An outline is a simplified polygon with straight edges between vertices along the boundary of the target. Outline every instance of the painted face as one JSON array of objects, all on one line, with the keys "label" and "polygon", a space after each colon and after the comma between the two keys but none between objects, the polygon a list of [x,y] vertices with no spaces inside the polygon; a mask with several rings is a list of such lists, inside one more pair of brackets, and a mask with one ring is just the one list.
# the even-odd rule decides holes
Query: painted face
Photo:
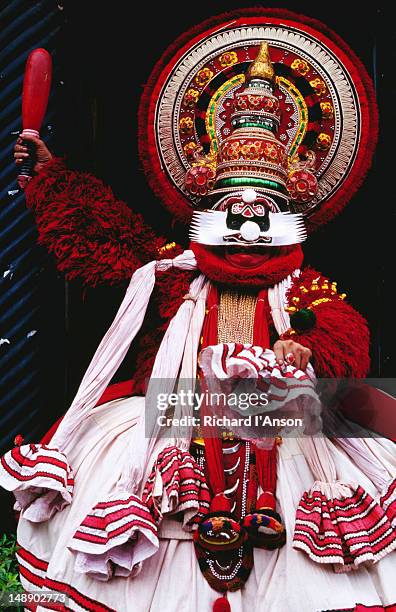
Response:
[{"label": "painted face", "polygon": [[230,204],[227,211],[227,227],[232,230],[240,230],[243,224],[248,221],[251,223],[255,223],[259,228],[260,232],[267,232],[270,226],[269,217],[269,209],[265,201],[251,203],[247,203],[242,200],[241,201]]},{"label": "painted face", "polygon": [[281,212],[273,199],[265,194],[256,192],[254,189],[248,188],[239,193],[228,195],[212,210],[194,213],[190,231],[191,241],[210,246],[237,246],[246,248],[287,246],[301,242],[306,239],[306,232],[302,215]]}]

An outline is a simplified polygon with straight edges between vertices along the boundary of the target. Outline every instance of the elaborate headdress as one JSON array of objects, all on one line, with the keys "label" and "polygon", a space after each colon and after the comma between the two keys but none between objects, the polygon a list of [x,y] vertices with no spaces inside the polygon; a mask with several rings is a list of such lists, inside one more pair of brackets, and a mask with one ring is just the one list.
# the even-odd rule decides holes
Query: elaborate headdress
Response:
[{"label": "elaborate headdress", "polygon": [[[289,244],[304,239],[305,233],[328,221],[340,211],[358,188],[370,164],[376,141],[377,114],[371,82],[363,65],[347,45],[335,34],[320,22],[279,9],[253,8],[220,15],[185,33],[171,45],[154,68],[145,89],[140,108],[140,153],[151,185],[162,201],[179,220],[189,223],[196,212],[191,238],[211,244],[224,244],[224,236],[233,243],[237,234],[246,244],[272,237],[272,244]],[[254,207],[256,215],[262,213],[259,237],[255,226],[236,224],[232,232],[221,231],[233,220],[225,218],[231,207],[237,215],[245,208],[245,222]],[[208,209],[216,209],[216,214],[201,213]]]},{"label": "elaborate headdress", "polygon": [[[248,68],[242,90],[236,89],[231,102],[230,132],[222,141],[216,153],[212,153],[213,160],[208,156],[199,157],[194,150],[193,155],[196,160],[186,174],[185,185],[192,195],[210,193],[215,212],[194,212],[190,235],[193,241],[209,245],[275,246],[288,245],[300,242],[307,237],[302,214],[290,214],[288,183],[289,163],[287,148],[276,135],[280,124],[279,100],[274,94],[275,73],[269,54],[268,44],[264,42],[260,46],[257,56]],[[294,199],[302,203],[312,200],[317,191],[317,182],[313,173],[306,170],[290,170],[290,182]],[[306,164],[311,165],[316,154],[311,151]],[[295,189],[295,177],[297,173],[299,189]]]}]

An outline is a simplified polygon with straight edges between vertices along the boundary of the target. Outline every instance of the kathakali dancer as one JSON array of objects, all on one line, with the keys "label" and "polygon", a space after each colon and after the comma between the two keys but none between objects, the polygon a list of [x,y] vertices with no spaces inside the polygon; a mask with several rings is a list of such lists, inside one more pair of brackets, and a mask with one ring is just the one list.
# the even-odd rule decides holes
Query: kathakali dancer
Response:
[{"label": "kathakali dancer", "polygon": [[[328,277],[303,265],[302,243],[310,233],[339,213],[359,186],[369,166],[376,141],[376,108],[371,82],[361,62],[339,37],[319,22],[284,11],[255,8],[221,15],[180,36],[158,62],[145,88],[140,107],[140,152],[150,185],[173,215],[190,226],[188,251],[155,235],[140,216],[114,197],[110,189],[90,175],[67,169],[63,160],[53,157],[40,139],[26,135],[36,147],[37,173],[26,189],[27,203],[36,216],[40,242],[52,252],[69,279],[79,276],[88,284],[130,282],[119,311],[97,350],[68,411],[39,445],[21,441],[1,459],[0,484],[14,493],[20,514],[18,534],[21,581],[27,591],[46,590],[68,594],[66,609],[121,612],[264,611],[396,610],[395,562],[396,534],[396,457],[393,442],[367,434],[359,438],[321,435],[317,428],[324,419],[316,389],[316,378],[365,377],[369,368],[367,323]],[[287,435],[280,425],[272,437],[239,427],[241,410],[230,408],[235,420],[217,419],[210,431],[201,423],[212,412],[210,389],[232,388],[246,380],[267,399],[252,409],[255,417],[280,414],[299,415],[312,424],[299,435]],[[137,346],[133,380],[124,385],[108,386],[133,340]],[[198,380],[203,388],[200,427],[195,427],[196,406],[181,401],[181,390],[192,389]],[[169,401],[161,419],[152,418],[152,401],[160,391]],[[17,161],[27,153],[20,141],[15,148]],[[168,419],[174,425],[165,436],[161,423]]]}]

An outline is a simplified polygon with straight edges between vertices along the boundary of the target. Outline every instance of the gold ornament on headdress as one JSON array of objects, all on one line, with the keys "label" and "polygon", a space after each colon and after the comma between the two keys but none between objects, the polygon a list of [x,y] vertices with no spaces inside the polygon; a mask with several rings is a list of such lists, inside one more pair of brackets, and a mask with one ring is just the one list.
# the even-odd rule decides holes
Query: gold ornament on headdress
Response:
[{"label": "gold ornament on headdress", "polygon": [[248,69],[247,76],[248,79],[258,78],[273,81],[275,76],[274,69],[270,58],[269,51],[268,42],[262,42],[257,56],[255,60],[251,64]]}]

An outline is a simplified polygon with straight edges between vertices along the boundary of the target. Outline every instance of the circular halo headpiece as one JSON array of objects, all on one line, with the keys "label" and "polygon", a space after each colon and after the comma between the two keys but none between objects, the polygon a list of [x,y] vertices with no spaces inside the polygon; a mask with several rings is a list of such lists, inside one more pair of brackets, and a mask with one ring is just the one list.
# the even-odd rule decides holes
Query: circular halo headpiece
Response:
[{"label": "circular halo headpiece", "polygon": [[272,196],[279,210],[303,213],[308,232],[327,222],[341,210],[359,187],[370,165],[377,139],[377,110],[371,80],[361,62],[342,39],[320,22],[282,9],[251,8],[219,15],[184,33],[168,48],[154,68],[143,93],[139,111],[139,151],[151,186],[172,214],[185,223],[190,222],[193,212],[207,207],[207,196],[211,195],[213,207],[235,190],[256,189],[263,196]]}]

